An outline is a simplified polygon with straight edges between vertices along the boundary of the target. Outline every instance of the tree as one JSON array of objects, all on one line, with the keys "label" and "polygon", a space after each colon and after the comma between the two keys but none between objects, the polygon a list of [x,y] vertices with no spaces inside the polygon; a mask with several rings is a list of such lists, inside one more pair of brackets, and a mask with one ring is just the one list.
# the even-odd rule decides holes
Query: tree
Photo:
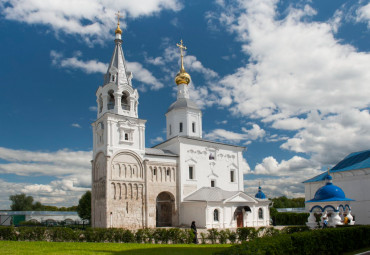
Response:
[{"label": "tree", "polygon": [[88,191],[84,194],[83,194],[81,198],[77,207],[77,211],[80,218],[84,220],[91,220],[91,191]]},{"label": "tree", "polygon": [[12,211],[29,211],[33,210],[33,200],[34,200],[32,196],[26,196],[26,194],[22,193],[21,194],[11,195],[8,199],[12,201],[11,207],[10,205]]}]

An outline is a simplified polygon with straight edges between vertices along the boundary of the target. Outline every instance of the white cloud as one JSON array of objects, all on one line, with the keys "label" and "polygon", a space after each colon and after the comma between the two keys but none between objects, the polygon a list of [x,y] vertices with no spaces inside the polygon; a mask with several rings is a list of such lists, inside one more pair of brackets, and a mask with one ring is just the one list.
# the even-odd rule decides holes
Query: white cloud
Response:
[{"label": "white cloud", "polygon": [[96,112],[97,112],[97,106],[90,106],[89,109],[89,111]]},{"label": "white cloud", "polygon": [[116,18],[115,14],[119,9],[122,15],[121,24],[122,28],[126,26],[125,21],[128,17],[135,18],[145,16],[149,16],[164,10],[179,11],[183,6],[175,0],[147,0],[125,1],[99,0],[55,0],[46,2],[42,0],[5,0],[0,5],[0,12],[6,19],[23,22],[30,24],[35,24],[48,26],[57,33],[62,32],[69,34],[82,36],[86,41],[103,43],[107,35],[111,33],[116,23]]},{"label": "white cloud", "polygon": [[71,126],[77,128],[81,128],[80,124],[76,123],[72,123],[74,124],[71,124]]},{"label": "white cloud", "polygon": [[152,144],[156,144],[164,141],[165,140],[161,137],[157,137],[155,138],[150,140],[151,145]]},{"label": "white cloud", "polygon": [[35,201],[39,201],[46,204],[51,204],[59,206],[66,206],[77,205],[79,199],[83,193],[91,187],[91,163],[90,163],[92,152],[82,151],[77,151],[61,150],[54,152],[42,152],[22,150],[17,150],[0,147],[0,158],[2,162],[0,165],[0,173],[7,174],[13,174],[19,176],[40,176],[40,181],[44,180],[42,176],[48,176],[56,179],[47,184],[41,183],[10,183],[0,179],[0,202],[2,205],[2,209],[8,209],[3,206],[9,206],[10,202],[8,200],[9,196],[23,192],[34,197]]},{"label": "white cloud", "polygon": [[359,8],[358,9],[356,13],[357,14],[356,21],[359,22],[364,22],[368,24],[368,28],[370,28],[370,3],[367,3],[369,4],[363,6]]},{"label": "white cloud", "polygon": [[[370,94],[370,52],[361,52],[351,45],[338,40],[334,36],[343,15],[340,11],[327,21],[311,21],[311,17],[318,13],[309,5],[291,5],[287,10],[278,10],[278,0],[254,0],[246,1],[232,2],[215,15],[207,15],[211,23],[217,20],[231,33],[236,35],[236,39],[242,44],[241,50],[249,57],[249,62],[239,68],[233,73],[224,77],[212,89],[218,96],[217,104],[228,107],[233,114],[261,120],[266,127],[296,132],[295,136],[288,139],[285,135],[277,136],[283,140],[287,139],[281,148],[304,153],[322,164],[334,164],[351,151],[367,149],[370,140],[366,132],[368,125],[369,113],[366,109],[370,106],[370,98],[366,95]],[[359,9],[359,18],[366,19],[368,12],[368,5]],[[349,124],[345,120],[353,120]],[[270,141],[278,138],[271,137]],[[320,113],[315,117],[316,112]]]},{"label": "white cloud", "polygon": [[265,136],[265,131],[258,126],[257,124],[253,124],[251,129],[242,128],[243,133],[238,133],[230,131],[223,129],[215,129],[205,135],[205,138],[213,140],[227,141],[238,142],[245,140],[255,140],[259,138],[261,138]]},{"label": "white cloud", "polygon": [[[100,62],[96,60],[91,60],[85,61],[78,59],[82,55],[79,51],[76,56],[69,58],[65,58],[62,53],[51,50],[50,55],[52,60],[52,64],[56,66],[61,68],[72,69],[77,69],[81,70],[86,73],[106,73],[108,66],[107,64]],[[143,67],[140,63],[134,62],[130,62],[126,61],[127,68],[133,73],[133,79],[138,81],[148,86],[153,90],[157,90],[163,87],[163,84],[154,77],[150,71]],[[145,87],[141,87],[141,88],[145,90]]]}]

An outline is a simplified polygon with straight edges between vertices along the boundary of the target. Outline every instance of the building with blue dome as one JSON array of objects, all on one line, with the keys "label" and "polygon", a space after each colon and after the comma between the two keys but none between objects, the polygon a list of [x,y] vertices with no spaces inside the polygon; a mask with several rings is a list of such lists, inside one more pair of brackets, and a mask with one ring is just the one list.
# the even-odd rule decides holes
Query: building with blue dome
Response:
[{"label": "building with blue dome", "polygon": [[315,213],[321,213],[321,224],[323,223],[324,219],[328,219],[328,226],[334,226],[341,225],[345,214],[350,221],[350,224],[353,225],[354,221],[351,212],[350,202],[355,200],[346,197],[345,193],[339,186],[333,185],[332,180],[333,178],[328,174],[325,178],[326,184],[318,189],[315,194],[313,199],[306,201],[306,204],[309,208],[310,215],[308,219],[307,225],[312,228],[317,228]]},{"label": "building with blue dome", "polygon": [[[343,218],[343,213],[344,213],[350,210],[350,214],[355,218],[356,224],[370,224],[370,201],[369,197],[370,191],[370,150],[366,150],[364,151],[354,152],[350,154],[330,169],[330,175],[327,171],[303,182],[305,186],[305,190],[306,210],[310,212],[312,203],[326,202],[342,200],[343,206],[338,215]],[[331,179],[334,184],[327,185],[328,178]],[[353,201],[345,200],[349,198],[353,199]]]},{"label": "building with blue dome", "polygon": [[255,198],[262,199],[266,199],[266,197],[262,190],[261,186],[259,186],[258,191],[255,196]]}]

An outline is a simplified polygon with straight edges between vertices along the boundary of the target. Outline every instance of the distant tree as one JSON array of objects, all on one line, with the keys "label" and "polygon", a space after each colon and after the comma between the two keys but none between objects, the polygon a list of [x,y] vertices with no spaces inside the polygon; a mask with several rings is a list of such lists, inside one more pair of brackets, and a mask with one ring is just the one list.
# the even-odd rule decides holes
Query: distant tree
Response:
[{"label": "distant tree", "polygon": [[35,202],[32,206],[32,210],[37,211],[41,211],[45,210],[43,205],[39,202]]},{"label": "distant tree", "polygon": [[294,208],[305,207],[305,198],[294,198],[290,199],[284,196],[280,196],[282,197],[272,198],[271,200],[273,203],[273,207],[276,208]]},{"label": "distant tree", "polygon": [[12,211],[29,211],[33,210],[33,200],[34,200],[32,196],[26,196],[26,194],[22,193],[21,194],[11,195],[8,199],[12,201],[11,207],[10,205]]},{"label": "distant tree", "polygon": [[88,191],[84,194],[83,194],[81,198],[77,207],[77,211],[80,218],[86,220],[91,220],[91,191]]}]

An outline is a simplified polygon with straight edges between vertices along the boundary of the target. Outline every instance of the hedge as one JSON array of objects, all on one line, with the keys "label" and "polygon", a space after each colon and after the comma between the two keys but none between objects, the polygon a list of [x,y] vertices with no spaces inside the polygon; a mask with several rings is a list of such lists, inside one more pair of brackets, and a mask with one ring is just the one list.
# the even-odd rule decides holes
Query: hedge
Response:
[{"label": "hedge", "polygon": [[228,255],[267,254],[308,254],[340,254],[368,247],[370,243],[370,226],[352,226],[344,228],[335,228],[321,229],[310,231],[297,232],[292,234],[282,234],[277,236],[257,238],[255,240],[231,247],[231,248],[215,254]]},{"label": "hedge", "polygon": [[277,212],[272,216],[273,224],[276,225],[305,225],[309,216],[309,213],[301,213],[283,212]]},{"label": "hedge", "polygon": [[11,226],[9,227],[0,227],[0,240],[25,241],[31,241],[76,242],[101,242],[124,243],[131,243],[135,242],[140,243],[166,243],[192,243],[194,236],[193,232],[189,229],[180,229],[176,228],[166,229],[140,229],[135,232],[125,229],[120,229],[110,228],[106,229],[100,228],[87,228],[86,230],[66,228],[64,227],[54,227],[50,228],[44,227],[16,227]]}]

